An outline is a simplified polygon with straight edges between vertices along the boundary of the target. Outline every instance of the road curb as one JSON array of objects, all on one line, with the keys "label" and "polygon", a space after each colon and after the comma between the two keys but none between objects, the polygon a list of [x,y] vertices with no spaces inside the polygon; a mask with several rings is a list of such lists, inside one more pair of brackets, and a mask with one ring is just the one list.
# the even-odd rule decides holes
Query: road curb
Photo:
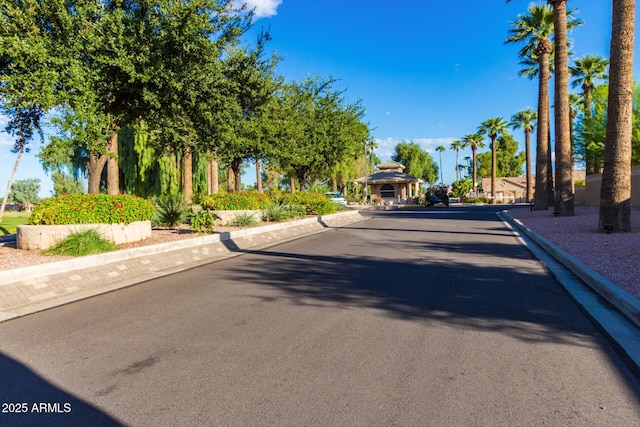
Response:
[{"label": "road curb", "polygon": [[607,301],[619,310],[633,323],[640,328],[640,300],[631,295],[610,281],[576,258],[559,248],[547,239],[521,222],[520,220],[514,218],[506,212],[498,212],[500,218],[510,223],[530,238],[558,261],[571,271],[591,288]]},{"label": "road curb", "polygon": [[2,271],[0,278],[0,322],[12,319],[126,287],[200,266],[296,239],[351,224],[365,219],[355,210],[328,215],[255,227],[224,233],[122,250],[114,252]]}]

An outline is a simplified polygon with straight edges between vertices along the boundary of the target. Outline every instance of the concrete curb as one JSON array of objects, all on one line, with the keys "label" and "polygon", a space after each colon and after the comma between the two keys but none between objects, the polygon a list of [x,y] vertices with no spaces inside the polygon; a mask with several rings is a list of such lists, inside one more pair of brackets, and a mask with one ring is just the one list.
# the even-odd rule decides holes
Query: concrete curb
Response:
[{"label": "concrete curb", "polygon": [[306,236],[326,231],[364,220],[357,210],[353,210],[324,216],[262,226],[148,246],[134,248],[103,254],[2,271],[0,278],[0,322],[12,319],[126,287],[200,266],[265,248]]},{"label": "concrete curb", "polygon": [[620,311],[625,316],[638,327],[640,327],[640,301],[604,277],[576,258],[565,252],[541,235],[504,211],[498,213],[499,217],[504,221],[510,223],[534,241],[558,261],[571,271],[592,289]]},{"label": "concrete curb", "polygon": [[180,249],[187,249],[209,244],[262,234],[290,228],[320,224],[333,224],[338,227],[342,223],[359,221],[363,219],[357,211],[348,211],[315,218],[310,218],[266,225],[198,237],[153,245],[120,250],[112,252],[41,264],[2,271],[0,278],[0,286],[24,280],[35,279],[39,277],[71,272],[76,270],[94,267],[139,257],[153,255]]}]

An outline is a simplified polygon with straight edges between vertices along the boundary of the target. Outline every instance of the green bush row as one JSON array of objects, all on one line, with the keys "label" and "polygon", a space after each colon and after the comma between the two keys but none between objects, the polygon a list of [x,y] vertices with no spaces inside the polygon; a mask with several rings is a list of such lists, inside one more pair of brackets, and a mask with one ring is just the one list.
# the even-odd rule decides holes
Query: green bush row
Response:
[{"label": "green bush row", "polygon": [[488,204],[490,200],[486,197],[480,196],[481,197],[473,198],[463,198],[462,201],[464,203],[483,203]]},{"label": "green bush row", "polygon": [[129,223],[137,221],[151,220],[155,214],[155,208],[151,201],[134,196],[128,195],[82,194],[72,194],[64,196],[46,199],[35,207],[30,218],[29,223],[33,225],[56,225],[101,223],[110,224]]},{"label": "green bush row", "polygon": [[300,192],[293,194],[287,194],[283,196],[281,202],[286,205],[301,205],[305,207],[307,215],[324,215],[332,213],[336,211],[337,205],[329,200],[327,198],[324,194],[308,192]]},{"label": "green bush row", "polygon": [[255,210],[266,209],[272,202],[266,194],[258,192],[242,192],[228,193],[222,192],[203,197],[200,203],[203,209],[208,210]]}]

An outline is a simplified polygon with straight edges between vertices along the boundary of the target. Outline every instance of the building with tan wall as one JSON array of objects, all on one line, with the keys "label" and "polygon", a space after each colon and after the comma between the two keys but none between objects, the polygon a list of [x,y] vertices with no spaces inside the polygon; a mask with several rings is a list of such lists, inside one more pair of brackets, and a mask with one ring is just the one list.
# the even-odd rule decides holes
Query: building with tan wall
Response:
[{"label": "building with tan wall", "polygon": [[[600,197],[602,174],[586,175],[586,204],[590,206],[599,206],[600,202]],[[640,207],[640,166],[633,166],[631,172],[631,207]]]},{"label": "building with tan wall", "polygon": [[423,180],[413,176],[404,173],[405,166],[394,161],[390,161],[377,165],[379,172],[373,174],[368,176],[359,178],[355,180],[356,186],[366,186],[370,188],[371,200],[375,201],[378,200],[385,204],[402,203],[412,203],[414,197],[419,194],[419,187]]}]

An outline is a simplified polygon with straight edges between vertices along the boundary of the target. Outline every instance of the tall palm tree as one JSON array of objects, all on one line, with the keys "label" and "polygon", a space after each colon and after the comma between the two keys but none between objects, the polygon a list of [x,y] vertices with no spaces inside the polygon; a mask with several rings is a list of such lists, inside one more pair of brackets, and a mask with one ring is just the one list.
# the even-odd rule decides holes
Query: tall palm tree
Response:
[{"label": "tall palm tree", "polygon": [[553,8],[554,22],[554,45],[555,49],[554,60],[555,67],[554,94],[555,107],[554,111],[555,149],[555,187],[554,214],[561,216],[575,216],[574,197],[572,189],[572,173],[573,169],[570,136],[569,101],[569,82],[567,36],[567,15],[566,4],[568,0],[547,0]]},{"label": "tall palm tree", "polygon": [[495,205],[495,189],[497,165],[497,149],[496,142],[498,135],[502,135],[507,133],[507,123],[501,117],[493,117],[482,122],[478,129],[478,133],[488,136],[491,140],[492,161],[491,172],[491,198],[490,203]]},{"label": "tall palm tree", "polygon": [[599,215],[598,231],[604,232],[611,227],[613,232],[622,231],[627,232],[631,230],[631,175],[633,84],[634,39],[635,17],[635,0],[613,0],[613,13],[610,49],[611,54],[610,61],[607,121]]},{"label": "tall palm tree", "polygon": [[446,148],[443,146],[437,146],[435,150],[439,152],[440,173],[441,175],[441,185],[444,185],[443,175],[442,160],[442,152],[446,151]]},{"label": "tall palm tree", "polygon": [[456,159],[455,163],[456,167],[456,181],[460,180],[459,179],[458,157],[459,152],[462,147],[462,143],[460,140],[456,140],[450,144],[450,149],[455,150],[456,154]]},{"label": "tall palm tree", "polygon": [[[511,28],[506,43],[524,43],[523,47],[519,52],[519,56],[522,60],[521,64],[527,67],[518,74],[531,78],[538,76],[538,122],[536,140],[536,179],[534,209],[539,210],[546,210],[553,199],[551,164],[550,142],[549,87],[550,72],[553,68],[550,56],[554,49],[550,39],[554,32],[554,14],[551,6],[543,4],[531,4],[525,14],[519,14],[517,20],[511,22]],[[572,19],[567,24],[567,28],[573,28],[582,22]],[[566,12],[567,17],[572,17],[575,10]]]},{"label": "tall palm tree", "polygon": [[[583,112],[586,117],[591,117],[591,112],[592,92],[595,86],[596,80],[605,79],[608,77],[606,70],[608,65],[608,59],[594,55],[586,55],[581,58],[575,60],[573,66],[568,68],[570,75],[574,78],[572,82],[572,87],[581,87],[583,96]],[[592,174],[597,172],[596,163],[586,144],[585,149],[585,156],[586,174]]]},{"label": "tall palm tree", "polygon": [[511,22],[511,28],[506,43],[526,43],[519,53],[520,58],[531,58],[536,57],[538,61],[537,67],[538,83],[538,121],[536,141],[536,180],[534,209],[539,210],[547,210],[549,202],[548,197],[548,188],[551,184],[547,177],[552,165],[548,162],[550,142],[548,137],[549,131],[549,92],[548,81],[550,77],[549,56],[553,48],[550,38],[553,33],[553,10],[547,5],[533,4],[528,7],[528,13],[518,15],[518,20]]},{"label": "tall palm tree", "polygon": [[532,198],[531,171],[530,142],[530,135],[536,123],[537,117],[537,113],[529,108],[520,111],[513,115],[509,124],[514,129],[523,128],[525,135],[525,164],[526,186],[526,201],[530,202]]},{"label": "tall palm tree", "polygon": [[467,135],[462,138],[463,143],[471,147],[472,151],[472,171],[473,187],[473,191],[476,192],[477,190],[477,166],[476,153],[478,148],[484,148],[485,146],[482,135],[476,133]]}]

